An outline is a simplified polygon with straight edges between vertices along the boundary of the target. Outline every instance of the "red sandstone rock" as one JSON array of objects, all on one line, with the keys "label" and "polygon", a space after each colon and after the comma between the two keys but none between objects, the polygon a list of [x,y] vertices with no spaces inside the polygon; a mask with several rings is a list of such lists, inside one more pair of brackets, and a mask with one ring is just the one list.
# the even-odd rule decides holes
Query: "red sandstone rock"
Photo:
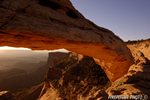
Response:
[{"label": "red sandstone rock", "polygon": [[84,55],[90,56],[98,59],[98,63],[102,66],[107,75],[112,82],[126,74],[128,70],[130,65],[133,64],[133,59],[131,54],[129,50],[121,39],[110,31],[104,28],[98,26],[86,19],[74,8],[69,0],[0,0],[0,46],[26,47],[35,50],[49,50],[63,48]]},{"label": "red sandstone rock", "polygon": [[[142,52],[137,52],[134,57],[136,62],[136,59],[140,60],[137,63],[132,65],[129,69],[127,74],[126,74],[122,77],[114,82],[111,87],[110,87],[105,91],[109,94],[107,95],[130,95],[128,96],[137,95],[141,95],[142,97],[142,99],[140,100],[149,100],[150,94],[150,90],[149,92],[150,86],[150,60],[149,60],[145,57],[144,56]],[[139,98],[138,98],[136,99],[141,99]]]}]

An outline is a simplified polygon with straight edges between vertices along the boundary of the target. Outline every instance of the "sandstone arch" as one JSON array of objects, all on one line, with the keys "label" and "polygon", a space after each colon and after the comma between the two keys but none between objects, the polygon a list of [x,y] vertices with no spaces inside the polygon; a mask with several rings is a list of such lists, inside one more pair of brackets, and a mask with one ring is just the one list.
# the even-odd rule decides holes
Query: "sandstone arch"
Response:
[{"label": "sandstone arch", "polygon": [[113,34],[112,32],[108,30],[98,26],[86,19],[76,10],[68,0],[0,0],[0,46],[26,47],[35,50],[47,50],[63,48],[80,54],[87,55],[93,57],[97,59],[96,61],[100,64],[106,73],[109,78],[112,82],[124,75],[127,71],[130,65],[133,64],[133,59],[129,50],[121,39]]}]

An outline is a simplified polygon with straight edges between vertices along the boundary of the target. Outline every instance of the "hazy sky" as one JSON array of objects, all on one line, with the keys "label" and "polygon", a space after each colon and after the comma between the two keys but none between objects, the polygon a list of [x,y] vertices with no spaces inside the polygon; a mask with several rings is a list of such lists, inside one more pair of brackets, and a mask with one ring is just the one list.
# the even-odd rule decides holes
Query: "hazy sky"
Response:
[{"label": "hazy sky", "polygon": [[[13,52],[16,50],[21,50],[19,51],[28,53],[31,52],[36,53],[40,52],[39,53],[45,52],[49,53],[47,52],[66,52],[64,53],[68,52],[70,52],[64,49],[50,50],[36,50],[32,51],[31,49],[27,48],[21,48],[23,47],[18,48],[6,46],[2,46],[4,47],[0,47],[0,55],[4,53],[4,52],[8,53],[6,52]],[[14,51],[13,51],[13,50],[14,50]]]},{"label": "hazy sky", "polygon": [[126,41],[129,40],[145,39],[150,38],[150,0],[70,0],[76,9],[80,12],[88,19],[92,21],[99,26],[104,27],[112,31],[122,39]]}]

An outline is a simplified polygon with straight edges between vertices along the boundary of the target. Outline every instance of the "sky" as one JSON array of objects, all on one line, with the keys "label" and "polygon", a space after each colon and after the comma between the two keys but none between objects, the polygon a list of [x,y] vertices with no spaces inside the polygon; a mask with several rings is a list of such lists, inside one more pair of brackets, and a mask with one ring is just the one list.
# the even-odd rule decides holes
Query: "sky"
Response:
[{"label": "sky", "polygon": [[90,20],[99,26],[106,28],[112,31],[118,36],[125,41],[132,40],[138,40],[150,38],[150,0],[70,0],[75,8],[84,15],[84,17]]},{"label": "sky", "polygon": [[[36,50],[32,51],[32,50],[28,48],[18,47],[20,48],[16,47],[18,48],[14,47],[7,46],[3,46],[1,47],[0,48],[0,55],[6,51],[8,52],[12,52],[14,50],[15,51],[16,50],[20,50],[24,51],[28,53],[28,51],[37,52],[41,53],[40,52],[42,53],[43,52],[66,52],[64,53],[70,52],[65,49],[49,50]],[[10,50],[12,51],[9,51]]]}]

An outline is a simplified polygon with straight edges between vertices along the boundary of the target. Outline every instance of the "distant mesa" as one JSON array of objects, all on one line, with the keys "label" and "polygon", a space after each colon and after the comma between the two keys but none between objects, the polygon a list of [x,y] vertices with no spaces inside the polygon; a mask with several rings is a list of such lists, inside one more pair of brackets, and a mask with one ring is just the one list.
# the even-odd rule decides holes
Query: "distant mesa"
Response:
[{"label": "distant mesa", "polygon": [[[10,62],[10,64],[12,65],[8,66],[7,71],[6,69],[1,71],[0,69],[0,91],[7,90],[11,92],[16,93],[32,87],[33,86],[37,85],[43,82],[44,80],[44,78],[50,66],[51,69],[53,67],[64,58],[67,56],[69,56],[70,53],[58,52],[52,52],[46,53],[48,56],[48,58],[44,59],[48,61],[41,61],[43,57],[41,56],[44,54],[39,54],[39,56],[35,56],[33,55],[34,53],[32,51],[31,55],[26,58],[23,58],[23,60],[13,64],[13,62]],[[38,57],[37,59],[39,59],[39,62],[36,62],[36,59],[34,57]],[[6,61],[7,64],[9,59],[7,59],[2,61]],[[18,60],[16,58],[12,58],[10,59],[14,59]],[[29,60],[29,61],[26,59],[32,59],[31,61]],[[9,56],[8,54],[7,56]]]}]

